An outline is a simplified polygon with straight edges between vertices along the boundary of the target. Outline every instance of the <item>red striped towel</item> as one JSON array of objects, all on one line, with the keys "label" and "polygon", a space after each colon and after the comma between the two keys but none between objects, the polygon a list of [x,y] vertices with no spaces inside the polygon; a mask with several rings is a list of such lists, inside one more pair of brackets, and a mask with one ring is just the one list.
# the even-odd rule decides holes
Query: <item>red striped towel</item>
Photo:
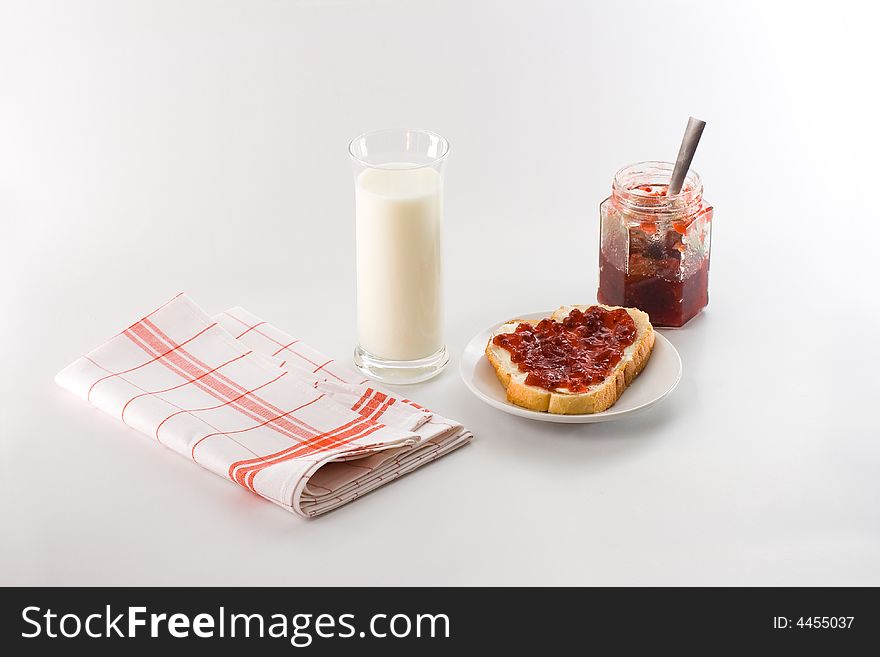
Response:
[{"label": "red striped towel", "polygon": [[211,318],[182,293],[57,374],[56,383],[134,428],[210,470],[283,507],[308,517],[329,511],[468,442],[473,435],[456,422],[444,418],[407,399],[368,384],[360,375],[239,307]]}]

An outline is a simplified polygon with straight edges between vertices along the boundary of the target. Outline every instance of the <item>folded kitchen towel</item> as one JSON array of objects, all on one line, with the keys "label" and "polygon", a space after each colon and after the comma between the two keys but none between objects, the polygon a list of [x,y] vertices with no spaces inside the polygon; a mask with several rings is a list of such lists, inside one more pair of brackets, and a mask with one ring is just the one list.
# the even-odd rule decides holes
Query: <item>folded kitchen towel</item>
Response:
[{"label": "folded kitchen towel", "polygon": [[372,385],[359,374],[239,307],[211,318],[182,293],[57,374],[57,383],[100,409],[204,467],[289,510],[310,517],[334,509],[467,443],[473,435],[458,423],[442,417],[408,399]]}]

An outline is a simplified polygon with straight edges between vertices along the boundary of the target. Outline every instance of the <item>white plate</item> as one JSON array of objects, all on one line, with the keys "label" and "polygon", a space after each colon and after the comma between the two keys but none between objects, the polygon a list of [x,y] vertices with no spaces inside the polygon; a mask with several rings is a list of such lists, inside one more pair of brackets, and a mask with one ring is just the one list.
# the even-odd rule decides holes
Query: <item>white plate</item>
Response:
[{"label": "white plate", "polygon": [[[680,357],[674,346],[662,335],[655,331],[655,342],[652,355],[644,369],[612,407],[602,413],[573,415],[561,415],[535,411],[517,406],[507,401],[505,389],[498,380],[493,368],[485,356],[485,349],[492,333],[505,322],[501,322],[480,332],[472,338],[464,350],[460,362],[460,373],[467,387],[480,399],[491,406],[511,414],[540,421],[564,423],[589,423],[616,420],[643,410],[655,404],[672,392],[681,380],[682,366]],[[535,319],[551,316],[551,312],[522,315],[519,319]]]}]

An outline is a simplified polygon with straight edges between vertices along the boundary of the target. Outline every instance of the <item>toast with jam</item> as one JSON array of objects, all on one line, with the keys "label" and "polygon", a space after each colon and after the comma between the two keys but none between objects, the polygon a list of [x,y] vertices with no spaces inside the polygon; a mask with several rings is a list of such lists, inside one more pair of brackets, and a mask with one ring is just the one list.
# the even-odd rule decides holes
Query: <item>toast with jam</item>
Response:
[{"label": "toast with jam", "polygon": [[557,414],[591,414],[606,410],[614,404],[648,362],[654,345],[654,331],[647,314],[637,309],[598,305],[586,306],[562,306],[548,318],[528,320],[512,320],[502,325],[492,334],[486,348],[486,355],[506,391],[508,401],[524,408]]}]

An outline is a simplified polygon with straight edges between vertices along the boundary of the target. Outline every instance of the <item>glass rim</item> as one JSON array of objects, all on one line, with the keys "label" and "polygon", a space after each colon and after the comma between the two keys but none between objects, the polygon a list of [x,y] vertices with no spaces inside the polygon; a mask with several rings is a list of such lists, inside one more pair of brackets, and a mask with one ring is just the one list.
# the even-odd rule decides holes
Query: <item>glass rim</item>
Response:
[{"label": "glass rim", "polygon": [[[355,162],[367,168],[390,170],[411,170],[435,166],[446,158],[450,149],[449,141],[441,135],[433,131],[424,129],[400,129],[390,128],[370,131],[358,135],[349,142],[348,149],[350,158]],[[400,167],[400,163],[377,164],[366,161],[354,153],[354,143],[366,138],[389,134],[404,134],[406,133],[417,133],[436,138],[441,146],[442,151],[438,156],[427,162]]]}]

